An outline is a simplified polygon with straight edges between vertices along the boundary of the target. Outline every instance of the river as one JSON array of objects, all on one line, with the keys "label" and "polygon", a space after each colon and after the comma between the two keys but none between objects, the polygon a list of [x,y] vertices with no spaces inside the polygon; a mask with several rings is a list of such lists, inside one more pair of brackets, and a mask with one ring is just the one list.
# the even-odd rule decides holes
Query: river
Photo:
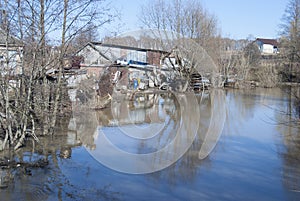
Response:
[{"label": "river", "polygon": [[291,118],[285,114],[297,106],[287,93],[280,89],[257,89],[242,90],[217,90],[196,94],[174,94],[170,93],[154,94],[138,94],[130,101],[121,96],[114,97],[110,108],[98,111],[76,108],[67,128],[57,132],[55,136],[39,138],[39,143],[29,139],[26,147],[21,149],[13,156],[0,155],[0,160],[14,160],[18,162],[34,162],[45,159],[49,162],[45,167],[41,167],[17,165],[13,168],[1,167],[0,172],[0,201],[19,200],[29,201],[42,200],[159,200],[177,201],[186,200],[252,200],[300,200],[300,137],[299,127],[290,124]]}]

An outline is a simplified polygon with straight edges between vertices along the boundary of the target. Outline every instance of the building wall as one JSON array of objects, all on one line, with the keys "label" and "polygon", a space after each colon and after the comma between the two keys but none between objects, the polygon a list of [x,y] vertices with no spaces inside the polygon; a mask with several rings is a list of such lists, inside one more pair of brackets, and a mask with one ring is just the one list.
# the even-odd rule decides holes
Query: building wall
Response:
[{"label": "building wall", "polygon": [[117,60],[119,58],[125,54],[125,52],[121,51],[121,49],[120,48],[108,47],[100,45],[95,47],[112,62]]},{"label": "building wall", "polygon": [[278,49],[277,46],[273,45],[277,42],[272,41],[274,42],[272,43],[266,43],[268,42],[264,43],[263,41],[257,40],[256,39],[256,44],[257,44],[259,49],[261,53],[267,54],[271,54],[278,53]]},{"label": "building wall", "polygon": [[269,44],[263,44],[262,49],[262,53],[273,54],[274,52],[274,46]]},{"label": "building wall", "polygon": [[130,50],[127,55],[127,61],[132,60],[132,61],[136,61],[140,62],[147,63],[147,55],[146,57],[147,53],[144,51],[142,51]]},{"label": "building wall", "polygon": [[[2,69],[0,70],[3,72],[8,73],[12,75],[15,75],[22,74],[22,64],[23,52],[23,48],[21,47],[9,47],[8,49],[5,47],[0,47],[0,65]],[[8,66],[7,63],[7,56],[9,57],[8,60]]]},{"label": "building wall", "polygon": [[102,71],[103,72],[105,69],[105,67],[94,67],[88,66],[90,67],[81,67],[82,70],[86,70],[86,73],[88,76],[99,77]]},{"label": "building wall", "polygon": [[91,47],[90,46],[86,46],[86,47],[76,54],[79,56],[83,56],[84,60],[82,65],[85,66],[98,66],[103,65],[109,63],[109,62],[110,61],[105,58],[97,51]]},{"label": "building wall", "polygon": [[76,56],[83,56],[84,58],[84,63],[83,61],[84,66],[100,66],[106,64],[113,63],[119,60],[125,61],[129,62],[130,60],[135,62],[147,63],[151,65],[154,65],[159,66],[161,63],[161,57],[162,53],[159,51],[154,51],[134,48],[126,47],[122,47],[98,44],[93,45],[93,47],[89,45],[88,45],[76,54],[78,55]]},{"label": "building wall", "polygon": [[156,52],[148,51],[147,54],[147,63],[151,65],[154,65],[159,66],[161,63],[161,54],[160,52]]},{"label": "building wall", "polygon": [[131,60],[135,61],[144,62],[146,63],[146,51],[140,51],[136,50],[124,49],[117,47],[112,47],[102,46],[100,45],[96,47],[99,51],[111,60],[111,62],[113,62],[121,58],[126,59],[127,61]]}]

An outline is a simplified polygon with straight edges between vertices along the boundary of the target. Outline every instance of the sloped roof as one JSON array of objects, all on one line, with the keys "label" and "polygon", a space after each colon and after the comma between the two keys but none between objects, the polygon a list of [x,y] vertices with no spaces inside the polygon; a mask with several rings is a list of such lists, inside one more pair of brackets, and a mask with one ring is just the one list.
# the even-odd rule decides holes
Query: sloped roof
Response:
[{"label": "sloped roof", "polygon": [[109,58],[113,55],[107,55],[104,51],[103,53],[99,47],[112,48],[116,48],[128,50],[131,50],[145,52],[151,52],[168,53],[167,51],[158,50],[154,49],[143,48],[135,47],[128,46],[115,44],[111,44],[99,42],[88,42],[88,43],[79,49],[78,50],[76,53],[77,54],[79,53],[88,46],[90,47],[99,53],[101,56],[110,61],[112,61],[117,58]]},{"label": "sloped roof", "polygon": [[258,38],[257,37],[256,41],[259,41],[263,43],[264,44],[269,44],[274,46],[278,46],[278,44],[277,40],[273,39]]},{"label": "sloped roof", "polygon": [[8,38],[6,32],[2,29],[0,27],[0,45],[6,45],[6,40],[9,40],[7,41],[10,47],[11,46],[23,46],[22,42],[16,38],[10,35],[8,35]]},{"label": "sloped roof", "polygon": [[126,49],[131,50],[142,51],[146,51],[159,52],[166,53],[166,51],[161,50],[157,49],[145,48],[136,47],[132,46],[128,46],[116,44],[105,43],[99,42],[88,42],[91,44],[97,46],[109,47],[114,48]]}]

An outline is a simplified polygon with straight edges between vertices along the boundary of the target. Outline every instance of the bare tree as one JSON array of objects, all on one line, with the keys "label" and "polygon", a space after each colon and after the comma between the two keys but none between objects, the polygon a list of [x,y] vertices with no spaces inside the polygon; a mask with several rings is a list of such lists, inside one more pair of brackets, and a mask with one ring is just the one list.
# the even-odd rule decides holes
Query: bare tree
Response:
[{"label": "bare tree", "polygon": [[300,49],[300,0],[290,0],[288,4],[287,5],[285,12],[283,16],[281,26],[280,24],[281,30],[281,38],[282,36],[281,43],[281,53],[284,57],[286,61],[288,64],[289,74],[288,81],[295,81],[299,82],[299,71]]},{"label": "bare tree", "polygon": [[68,50],[68,53],[72,54],[77,51],[77,50],[85,45],[89,42],[93,41],[97,41],[98,39],[97,27],[91,22],[89,26],[86,27],[86,29],[80,31],[74,38],[74,40],[72,40],[70,47]]},{"label": "bare tree", "polygon": [[[161,49],[167,51],[172,50],[172,54],[176,58],[179,68],[172,64],[171,66],[180,76],[189,79],[190,75],[198,69],[207,70],[208,66],[206,65],[210,62],[209,66],[213,66],[210,72],[215,71],[215,65],[211,65],[216,59],[215,51],[213,51],[214,47],[217,47],[218,37],[217,21],[215,17],[207,12],[198,1],[191,0],[185,1],[177,0],[170,2],[159,0],[149,1],[149,3],[142,7],[142,12],[140,18],[143,25],[150,29],[159,30],[152,33],[160,40]],[[204,63],[204,55],[207,60]]]},{"label": "bare tree", "polygon": [[[294,164],[298,164],[299,160],[299,139],[300,117],[300,91],[298,86],[294,87],[290,86],[291,87],[282,87],[283,91],[288,94],[288,98],[282,109],[275,109],[278,114],[279,124],[279,128],[284,127],[282,132],[286,151],[283,154],[285,161],[288,165],[285,166],[290,168],[284,171],[283,177],[285,185],[289,188],[294,189],[299,189],[299,180],[294,178],[295,172],[291,171],[290,166]],[[285,69],[289,69],[286,73],[287,77],[284,77],[284,81],[293,82],[298,82],[299,85],[300,77],[300,73],[299,69],[300,59],[300,0],[290,0],[287,6],[284,14],[282,19],[281,30],[281,44],[280,53],[282,56],[282,64]]]},{"label": "bare tree", "polygon": [[[3,32],[5,36],[5,61],[1,65],[0,80],[1,84],[0,91],[0,103],[1,107],[0,112],[1,116],[0,123],[0,150],[10,146],[16,149],[22,145],[25,138],[30,135],[38,140],[37,136],[41,134],[52,134],[57,123],[58,116],[63,114],[68,113],[67,99],[64,75],[63,60],[64,56],[69,52],[72,42],[77,35],[91,29],[91,23],[96,28],[110,22],[113,19],[114,15],[110,13],[110,7],[106,5],[105,0],[85,0],[81,1],[73,0],[64,0],[64,2],[57,0],[27,0],[23,1],[5,1],[1,4],[5,14],[2,21]],[[13,51],[22,59],[22,70],[19,74],[15,72],[15,62],[13,62],[11,44],[17,36],[23,42],[24,52]],[[54,79],[50,80],[46,77],[49,70],[57,73]],[[48,40],[54,36],[58,40]],[[5,66],[10,67],[10,71],[5,70]],[[53,48],[53,43],[58,46]]]},{"label": "bare tree", "polygon": [[173,2],[168,2],[160,0],[153,1],[149,1],[147,5],[143,6],[140,19],[142,24],[148,28],[161,30],[165,30],[180,34],[182,36],[192,39],[196,39],[199,44],[205,48],[208,41],[208,39],[218,36],[217,20],[215,16],[209,14],[202,6],[198,1],[190,0],[184,2],[181,0],[176,0]]}]

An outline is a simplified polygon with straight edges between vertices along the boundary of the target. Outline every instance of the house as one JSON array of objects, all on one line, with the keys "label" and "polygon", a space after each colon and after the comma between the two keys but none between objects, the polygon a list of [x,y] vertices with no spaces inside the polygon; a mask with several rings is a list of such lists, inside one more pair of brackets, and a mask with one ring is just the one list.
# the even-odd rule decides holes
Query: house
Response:
[{"label": "house", "polygon": [[267,39],[261,38],[257,38],[255,41],[255,42],[258,46],[258,47],[262,54],[275,54],[279,52],[278,49],[278,44],[277,40],[273,39]]},{"label": "house", "polygon": [[23,73],[21,64],[23,56],[23,43],[19,40],[12,36],[7,34],[4,30],[0,29],[0,63],[1,73],[4,73],[10,75],[18,75]]},{"label": "house", "polygon": [[113,64],[121,66],[134,65],[144,66],[149,65],[159,66],[162,55],[166,52],[159,50],[148,49],[119,45],[111,44],[107,44],[99,42],[90,42],[79,50],[76,55],[83,57],[83,61],[81,64],[81,68],[86,69],[89,75],[90,74],[98,75],[104,68]]},{"label": "house", "polygon": [[[149,87],[164,86],[164,82],[166,85],[168,79],[176,79],[176,74],[175,72],[179,65],[189,66],[191,65],[188,59],[175,56],[176,48],[169,52],[161,50],[133,47],[121,45],[101,43],[102,42],[90,42],[77,52],[76,56],[82,57],[83,59],[80,65],[80,69],[86,71],[88,75],[99,77],[106,68],[109,67],[109,73],[111,73],[111,82],[114,84],[118,83],[118,86],[125,86],[130,89],[146,89]],[[207,82],[208,80],[201,76],[201,86],[203,86],[204,81]]]}]

